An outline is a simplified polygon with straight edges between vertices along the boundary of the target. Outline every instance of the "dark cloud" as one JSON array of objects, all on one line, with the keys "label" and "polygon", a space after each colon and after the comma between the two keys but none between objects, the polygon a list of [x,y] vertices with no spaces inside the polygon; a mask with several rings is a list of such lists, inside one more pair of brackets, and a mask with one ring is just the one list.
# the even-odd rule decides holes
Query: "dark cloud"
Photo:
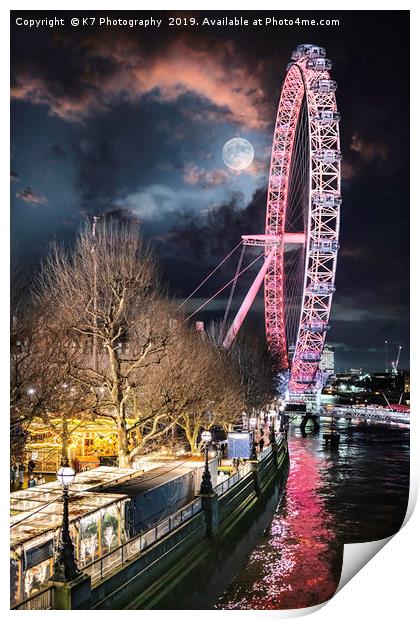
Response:
[{"label": "dark cloud", "polygon": [[229,201],[223,203],[212,209],[203,217],[199,218],[191,214],[177,214],[178,219],[164,239],[168,246],[173,248],[175,252],[183,255],[191,253],[195,259],[202,259],[206,258],[218,259],[238,244],[241,234],[259,233],[264,229],[266,197],[266,188],[262,187],[255,192],[249,204],[245,205],[242,195],[238,194],[232,196]]},{"label": "dark cloud", "polygon": [[131,211],[127,209],[117,208],[112,208],[107,211],[103,214],[103,218],[107,221],[118,221],[122,223],[130,223],[134,222],[140,225],[140,221],[136,214]]},{"label": "dark cloud", "polygon": [[[114,103],[122,100],[134,102],[149,94],[157,101],[175,101],[187,92],[194,92],[203,99],[212,103],[220,120],[222,113],[225,120],[232,120],[248,127],[264,127],[268,121],[258,67],[251,72],[241,59],[240,53],[230,41],[221,42],[215,47],[200,46],[179,34],[175,40],[173,36],[162,37],[160,47],[146,50],[143,39],[117,30],[113,35],[113,44],[104,41],[103,34],[93,31],[89,36],[82,38],[73,33],[69,37],[57,36],[45,41],[45,48],[28,62],[21,63],[18,53],[14,58],[11,93],[13,99],[47,106],[52,114],[72,122],[82,122],[96,113],[106,111]],[[59,64],[61,71],[57,76],[57,57],[61,60]]]},{"label": "dark cloud", "polygon": [[183,174],[184,182],[188,185],[199,185],[204,189],[208,189],[208,188],[222,185],[226,182],[228,175],[227,171],[222,169],[216,170],[212,170],[204,169],[192,163],[188,163],[184,168],[184,176]]},{"label": "dark cloud", "polygon": [[374,160],[384,160],[388,158],[389,154],[387,145],[382,142],[370,142],[362,137],[360,134],[357,133],[352,136],[350,146],[350,150],[357,152],[363,160],[370,162]]},{"label": "dark cloud", "polygon": [[16,197],[21,200],[22,200],[31,204],[37,205],[46,204],[48,201],[46,197],[29,187],[26,187],[16,193]]},{"label": "dark cloud", "polygon": [[59,160],[66,160],[67,158],[67,154],[63,147],[59,144],[54,144],[51,149],[51,153],[53,158]]}]

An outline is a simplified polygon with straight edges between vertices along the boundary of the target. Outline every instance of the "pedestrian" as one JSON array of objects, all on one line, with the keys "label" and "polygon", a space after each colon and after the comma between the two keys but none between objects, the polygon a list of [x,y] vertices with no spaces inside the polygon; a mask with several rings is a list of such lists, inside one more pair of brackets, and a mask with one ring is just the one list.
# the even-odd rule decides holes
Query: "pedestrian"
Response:
[{"label": "pedestrian", "polygon": [[14,486],[16,482],[18,473],[17,466],[14,462],[11,466],[10,473],[10,481],[12,486]]},{"label": "pedestrian", "polygon": [[29,474],[33,473],[36,467],[36,464],[31,458],[28,463],[28,474]]},{"label": "pedestrian", "polygon": [[45,479],[42,473],[39,473],[36,480],[36,485],[46,484],[45,483]]},{"label": "pedestrian", "polygon": [[260,452],[262,452],[264,448],[265,441],[263,436],[262,435],[259,441],[259,444]]},{"label": "pedestrian", "polygon": [[25,472],[24,464],[22,463],[20,463],[18,467],[19,483],[21,485],[23,485],[24,481],[24,470]]},{"label": "pedestrian", "polygon": [[216,452],[218,461],[218,466],[221,466],[222,464],[222,451],[219,443],[217,446]]},{"label": "pedestrian", "polygon": [[28,487],[31,488],[36,486],[36,480],[32,472],[29,476],[28,483]]}]

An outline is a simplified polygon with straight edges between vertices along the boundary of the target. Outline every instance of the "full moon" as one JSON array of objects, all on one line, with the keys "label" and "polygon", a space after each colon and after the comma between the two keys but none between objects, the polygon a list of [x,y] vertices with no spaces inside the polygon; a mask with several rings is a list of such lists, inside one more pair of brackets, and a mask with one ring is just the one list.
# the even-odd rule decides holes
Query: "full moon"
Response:
[{"label": "full moon", "polygon": [[232,138],[224,144],[222,155],[225,165],[234,170],[244,170],[253,162],[254,156],[254,150],[252,145],[248,140],[241,138]]}]

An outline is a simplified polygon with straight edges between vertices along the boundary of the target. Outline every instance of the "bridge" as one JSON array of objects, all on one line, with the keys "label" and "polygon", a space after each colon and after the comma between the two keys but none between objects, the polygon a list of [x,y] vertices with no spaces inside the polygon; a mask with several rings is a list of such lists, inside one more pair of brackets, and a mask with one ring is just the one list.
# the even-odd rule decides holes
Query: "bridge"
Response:
[{"label": "bridge", "polygon": [[406,412],[396,411],[379,407],[361,407],[341,405],[337,405],[335,406],[327,406],[321,407],[320,415],[322,416],[331,417],[332,414],[335,419],[345,418],[346,419],[371,420],[376,421],[410,424],[410,413]]}]

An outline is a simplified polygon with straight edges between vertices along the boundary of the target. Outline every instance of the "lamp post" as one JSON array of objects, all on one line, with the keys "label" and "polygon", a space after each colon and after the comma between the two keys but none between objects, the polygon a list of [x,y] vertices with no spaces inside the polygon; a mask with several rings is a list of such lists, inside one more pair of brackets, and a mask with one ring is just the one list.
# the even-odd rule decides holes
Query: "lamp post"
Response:
[{"label": "lamp post", "polygon": [[280,424],[280,431],[283,432],[284,432],[285,420],[285,413],[284,413],[286,406],[284,403],[282,403],[279,408]]},{"label": "lamp post", "polygon": [[209,468],[208,458],[209,444],[212,439],[212,435],[210,431],[202,431],[201,438],[205,445],[205,466],[202,478],[200,489],[200,494],[209,495],[213,493],[213,489],[211,480],[211,476]]},{"label": "lamp post", "polygon": [[275,428],[275,424],[274,417],[272,417],[270,426],[270,430],[269,439],[271,444],[272,444],[276,443]]},{"label": "lamp post", "polygon": [[249,420],[249,426],[252,431],[252,440],[251,459],[253,460],[257,460],[257,455],[255,445],[255,429],[257,425],[257,418],[253,416]]},{"label": "lamp post", "polygon": [[69,465],[66,457],[63,464],[57,472],[57,479],[62,484],[63,490],[63,518],[57,554],[54,565],[54,572],[51,579],[57,582],[66,582],[71,581],[78,577],[80,573],[77,567],[74,555],[74,549],[70,534],[69,527],[68,490],[69,485],[73,483],[75,478],[75,471]]}]

